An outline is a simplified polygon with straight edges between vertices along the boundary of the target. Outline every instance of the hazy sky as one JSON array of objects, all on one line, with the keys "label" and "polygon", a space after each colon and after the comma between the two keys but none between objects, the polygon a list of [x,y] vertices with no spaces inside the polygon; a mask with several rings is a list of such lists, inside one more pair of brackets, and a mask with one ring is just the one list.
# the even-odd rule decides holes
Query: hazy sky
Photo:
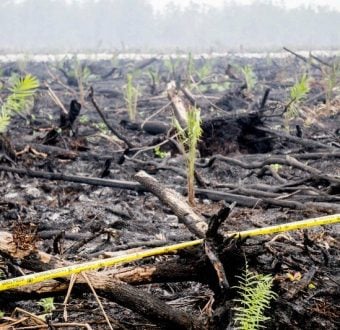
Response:
[{"label": "hazy sky", "polygon": [[[283,5],[289,8],[293,8],[302,5],[315,7],[318,6],[328,6],[334,9],[340,10],[340,0],[273,0],[273,2]],[[192,2],[203,3],[209,5],[217,6],[221,6],[226,0],[146,0],[153,4],[155,9],[159,10],[163,9],[165,5],[171,2],[175,3],[180,6],[185,6]],[[234,3],[241,3],[248,4],[257,1],[255,0],[238,0]]]}]

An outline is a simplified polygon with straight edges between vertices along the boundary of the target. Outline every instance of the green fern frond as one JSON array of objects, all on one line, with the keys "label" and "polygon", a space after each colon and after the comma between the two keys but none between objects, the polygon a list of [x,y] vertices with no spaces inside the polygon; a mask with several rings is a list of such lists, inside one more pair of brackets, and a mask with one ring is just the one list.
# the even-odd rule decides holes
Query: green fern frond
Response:
[{"label": "green fern frond", "polygon": [[0,116],[0,133],[4,133],[6,130],[14,113],[21,112],[30,101],[39,86],[39,82],[37,78],[29,74],[24,77],[15,77],[12,81],[9,90],[11,93],[1,107]]},{"label": "green fern frond", "polygon": [[255,330],[265,327],[260,323],[262,323],[270,318],[264,315],[264,311],[270,307],[270,301],[278,296],[271,290],[273,279],[270,275],[266,275],[256,274],[250,271],[249,271],[247,263],[242,277],[240,277],[240,284],[236,287],[239,291],[240,299],[233,300],[241,305],[232,309],[235,311],[235,321],[236,325],[235,329],[246,330]]}]

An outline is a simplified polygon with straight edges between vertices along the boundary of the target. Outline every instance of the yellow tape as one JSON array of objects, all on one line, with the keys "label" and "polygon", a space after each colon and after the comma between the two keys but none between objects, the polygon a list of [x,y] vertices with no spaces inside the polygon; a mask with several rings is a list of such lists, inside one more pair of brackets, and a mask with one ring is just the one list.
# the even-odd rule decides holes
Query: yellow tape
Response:
[{"label": "yellow tape", "polygon": [[248,230],[237,233],[240,237],[244,238],[249,237],[272,234],[289,231],[305,229],[306,228],[330,224],[334,224],[340,222],[340,214],[333,215],[315,218],[299,221],[283,224],[272,226],[261,228]]},{"label": "yellow tape", "polygon": [[[135,253],[132,253],[116,257],[88,262],[82,264],[69,266],[23,276],[11,279],[0,281],[0,291],[8,290],[18,287],[37,283],[52,279],[70,276],[70,275],[102,268],[133,261],[152,256],[169,253],[178,250],[198,245],[203,243],[203,239],[200,239],[163,247],[155,248]],[[244,238],[277,233],[282,232],[302,229],[310,227],[330,224],[334,224],[340,222],[340,214],[322,217],[294,222],[286,224],[232,233],[228,233],[228,235],[232,235],[236,234],[240,237]]]}]

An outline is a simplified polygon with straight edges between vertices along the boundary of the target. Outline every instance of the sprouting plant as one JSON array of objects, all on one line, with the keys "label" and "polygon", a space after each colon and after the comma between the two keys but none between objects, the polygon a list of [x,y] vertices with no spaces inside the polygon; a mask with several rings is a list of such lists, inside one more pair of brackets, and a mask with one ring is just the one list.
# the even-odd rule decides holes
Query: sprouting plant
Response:
[{"label": "sprouting plant", "polygon": [[271,164],[270,167],[276,172],[278,172],[282,167],[282,165],[277,163],[273,164]]},{"label": "sprouting plant", "polygon": [[200,81],[204,80],[206,78],[211,74],[212,70],[212,63],[210,61],[206,61],[203,65],[195,70],[198,77]]},{"label": "sprouting plant", "polygon": [[178,57],[174,58],[170,56],[170,57],[165,59],[164,61],[164,65],[169,73],[168,81],[171,75],[173,77],[170,79],[176,80],[177,77],[176,76],[177,67],[179,66],[180,62],[180,58]]},{"label": "sprouting plant", "polygon": [[303,74],[301,78],[291,87],[290,92],[290,96],[289,101],[286,107],[285,119],[288,120],[294,118],[298,115],[298,107],[302,100],[303,101],[310,90],[309,81],[307,74]]},{"label": "sprouting plant", "polygon": [[243,67],[242,66],[241,71],[242,73],[246,82],[247,89],[249,92],[252,91],[255,86],[256,82],[256,76],[251,66],[249,65],[247,65]]},{"label": "sprouting plant", "polygon": [[174,124],[176,128],[178,135],[178,139],[181,145],[186,159],[187,167],[187,182],[188,200],[191,205],[195,205],[194,180],[195,163],[197,151],[197,144],[202,134],[201,121],[200,114],[200,110],[195,107],[190,107],[188,110],[188,121],[186,131],[181,127],[177,120],[174,120]]},{"label": "sprouting plant", "polygon": [[270,307],[270,301],[277,298],[277,294],[271,290],[273,282],[272,276],[268,275],[257,274],[250,271],[246,262],[244,273],[240,278],[240,283],[237,287],[240,297],[241,298],[233,300],[238,303],[238,306],[233,308],[235,315],[234,319],[235,321],[235,329],[244,330],[255,330],[265,327],[261,324],[270,318],[264,315],[265,310]]},{"label": "sprouting plant", "polygon": [[158,84],[159,86],[160,80],[160,76],[159,71],[156,71],[150,68],[148,71],[149,76],[151,81],[151,93],[152,95],[155,94]]},{"label": "sprouting plant", "polygon": [[83,105],[84,103],[84,86],[88,81],[91,75],[91,71],[88,66],[84,65],[82,65],[79,61],[77,56],[75,56],[74,59],[74,76],[77,81],[77,84],[79,88],[80,100]]},{"label": "sprouting plant", "polygon": [[128,73],[126,77],[126,84],[124,87],[124,94],[126,105],[127,110],[128,112],[129,118],[131,121],[135,121],[137,113],[137,104],[139,93],[138,88],[133,85],[133,75],[132,73]]},{"label": "sprouting plant", "polygon": [[29,103],[36,91],[39,86],[39,82],[37,78],[29,74],[22,78],[17,77],[12,80],[11,87],[8,89],[11,93],[1,107],[0,114],[0,133],[5,133],[9,124],[10,124],[11,118],[15,113],[19,113],[24,110],[27,104]]},{"label": "sprouting plant", "polygon": [[18,67],[20,71],[20,73],[24,74],[27,68],[27,63],[28,65],[29,58],[28,54],[24,54],[23,57],[20,57],[17,62]]},{"label": "sprouting plant", "polygon": [[54,298],[52,297],[46,297],[48,298],[44,298],[40,300],[39,300],[37,304],[43,308],[43,313],[51,313],[55,308],[54,302]]},{"label": "sprouting plant", "polygon": [[0,319],[4,317],[5,313],[4,312],[0,310]]},{"label": "sprouting plant", "polygon": [[110,130],[109,132],[107,125],[103,122],[101,122],[94,125],[94,126],[99,129],[102,134],[106,135],[110,134]]},{"label": "sprouting plant", "polygon": [[194,59],[191,52],[190,51],[188,55],[187,66],[187,84],[190,86],[191,81],[193,76],[195,72],[195,64]]},{"label": "sprouting plant", "polygon": [[333,90],[336,86],[340,78],[340,61],[336,61],[330,66],[332,67],[327,68],[324,73],[325,77],[324,79],[325,81],[325,85],[326,103],[328,107],[333,97]]},{"label": "sprouting plant", "polygon": [[162,151],[160,148],[160,146],[158,146],[153,149],[153,150],[156,157],[163,159],[169,155],[169,153],[165,151]]},{"label": "sprouting plant", "polygon": [[89,123],[89,117],[87,115],[83,115],[79,117],[79,120],[80,124],[85,125]]}]

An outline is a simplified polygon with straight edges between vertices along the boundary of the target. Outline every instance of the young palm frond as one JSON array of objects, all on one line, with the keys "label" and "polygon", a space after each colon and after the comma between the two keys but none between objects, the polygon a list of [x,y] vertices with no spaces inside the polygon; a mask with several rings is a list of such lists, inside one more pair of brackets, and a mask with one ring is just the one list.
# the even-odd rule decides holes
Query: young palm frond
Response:
[{"label": "young palm frond", "polygon": [[188,144],[187,166],[188,188],[188,199],[190,204],[193,205],[195,204],[194,197],[195,199],[194,186],[194,180],[195,164],[197,149],[197,145],[200,138],[202,134],[201,121],[200,114],[200,110],[194,107],[191,107],[188,112]]},{"label": "young palm frond", "polygon": [[250,271],[249,271],[247,263],[242,277],[240,277],[240,285],[236,287],[239,291],[240,299],[235,299],[236,302],[240,303],[240,306],[234,308],[236,325],[235,329],[244,330],[256,330],[264,327],[261,323],[269,319],[269,317],[264,316],[264,311],[270,307],[270,301],[276,298],[277,294],[271,290],[273,279],[270,275],[266,275],[256,274]]},{"label": "young palm frond", "polygon": [[29,74],[22,78],[15,78],[9,90],[11,93],[1,107],[0,114],[0,133],[4,133],[10,123],[11,118],[14,114],[19,112],[23,110],[28,102],[33,96],[36,90],[39,86],[39,82],[37,78]]},{"label": "young palm frond", "polygon": [[287,106],[286,118],[288,119],[296,117],[298,114],[298,106],[300,103],[306,96],[310,90],[309,79],[308,77],[305,73],[300,79],[300,80],[295,83],[290,90],[290,98],[289,102]]},{"label": "young palm frond", "polygon": [[254,89],[256,82],[256,76],[251,66],[249,65],[247,65],[240,69],[243,75],[246,82],[246,86],[248,91],[250,92]]},{"label": "young palm frond", "polygon": [[188,110],[188,119],[187,128],[184,130],[179,123],[175,117],[173,121],[175,127],[177,131],[177,138],[180,144],[181,148],[186,160],[187,166],[187,178],[188,196],[188,200],[191,205],[195,204],[194,180],[195,164],[196,157],[197,151],[197,145],[202,134],[200,110],[195,107],[190,107]]}]

